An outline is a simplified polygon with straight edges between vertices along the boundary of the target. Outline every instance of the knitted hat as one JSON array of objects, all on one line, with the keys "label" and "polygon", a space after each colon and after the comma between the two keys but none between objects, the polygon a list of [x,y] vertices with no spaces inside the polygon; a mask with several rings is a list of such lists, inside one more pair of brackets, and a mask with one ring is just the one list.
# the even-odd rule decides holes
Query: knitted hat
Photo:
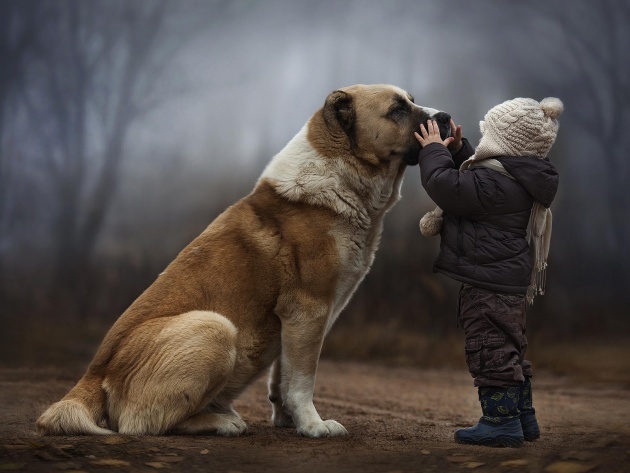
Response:
[{"label": "knitted hat", "polygon": [[550,97],[543,99],[540,103],[530,98],[517,98],[503,102],[489,110],[480,124],[482,137],[476,149],[476,159],[481,159],[493,156],[521,156],[528,155],[542,158],[546,157],[554,142],[558,131],[558,123],[557,118],[563,113],[563,104],[558,98]]}]

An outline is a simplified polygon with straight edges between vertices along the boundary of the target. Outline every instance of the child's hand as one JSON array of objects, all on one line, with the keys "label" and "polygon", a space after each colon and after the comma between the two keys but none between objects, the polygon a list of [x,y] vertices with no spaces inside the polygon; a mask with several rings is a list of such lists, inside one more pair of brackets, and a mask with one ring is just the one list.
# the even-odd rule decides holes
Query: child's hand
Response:
[{"label": "child's hand", "polygon": [[461,149],[462,145],[462,128],[460,124],[456,126],[453,120],[451,118],[450,123],[453,138],[455,139],[448,145],[448,148],[451,153],[455,153]]},{"label": "child's hand", "polygon": [[420,143],[424,147],[431,143],[439,143],[446,147],[447,147],[455,141],[455,137],[449,137],[444,140],[441,139],[439,129],[436,121],[432,120],[427,120],[427,130],[421,122],[420,126],[422,137],[418,132],[414,132],[415,137]]}]

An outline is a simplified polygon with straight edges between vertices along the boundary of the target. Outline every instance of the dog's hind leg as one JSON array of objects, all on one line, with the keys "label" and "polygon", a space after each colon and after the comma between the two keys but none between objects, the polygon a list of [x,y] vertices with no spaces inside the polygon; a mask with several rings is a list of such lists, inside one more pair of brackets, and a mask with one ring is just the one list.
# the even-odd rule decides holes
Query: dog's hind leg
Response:
[{"label": "dog's hind leg", "polygon": [[[206,311],[194,311],[175,316],[149,320],[137,328],[126,340],[116,353],[109,366],[111,375],[106,376],[104,384],[108,397],[108,411],[110,422],[120,433],[134,435],[158,435],[163,434],[202,412],[205,407],[224,387],[233,371],[236,358],[236,328],[228,319],[217,313]],[[194,425],[200,425],[202,416],[188,424],[190,433],[194,433]]]},{"label": "dog's hind leg", "polygon": [[212,412],[207,412],[203,411],[184,420],[172,428],[168,433],[188,435],[201,434],[215,434],[225,436],[237,436],[246,431],[247,427],[245,423],[236,412],[228,412],[224,413]]},{"label": "dog's hind leg", "polygon": [[205,407],[202,412],[193,415],[185,419],[173,427],[168,433],[173,434],[191,435],[198,434],[213,434],[225,436],[237,436],[246,431],[247,427],[245,423],[231,405],[231,401],[224,400],[223,402],[219,399],[223,394]]}]

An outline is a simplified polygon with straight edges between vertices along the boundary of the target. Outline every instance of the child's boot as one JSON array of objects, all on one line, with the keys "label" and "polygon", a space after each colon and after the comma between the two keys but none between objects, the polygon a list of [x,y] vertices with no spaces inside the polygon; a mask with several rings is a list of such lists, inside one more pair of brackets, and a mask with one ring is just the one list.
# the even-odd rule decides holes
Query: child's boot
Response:
[{"label": "child's boot", "polygon": [[474,427],[456,430],[454,439],[459,443],[498,447],[518,447],[522,445],[524,438],[519,415],[519,387],[515,386],[510,388],[487,387],[479,387],[478,392],[483,414],[478,423]]},{"label": "child's boot", "polygon": [[525,377],[525,381],[522,383],[521,388],[519,404],[521,426],[523,431],[524,440],[531,441],[538,439],[540,436],[540,432],[532,402],[532,396],[531,377]]}]

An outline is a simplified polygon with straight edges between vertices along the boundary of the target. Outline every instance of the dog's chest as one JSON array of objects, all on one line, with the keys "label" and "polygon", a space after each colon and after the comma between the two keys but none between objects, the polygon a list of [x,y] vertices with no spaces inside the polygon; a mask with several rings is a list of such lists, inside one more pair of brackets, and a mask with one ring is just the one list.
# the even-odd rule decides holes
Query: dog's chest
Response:
[{"label": "dog's chest", "polygon": [[351,227],[342,227],[333,232],[337,248],[340,265],[340,277],[352,278],[353,275],[360,274],[369,269],[374,257],[374,252],[371,247],[371,232],[365,231],[358,231]]},{"label": "dog's chest", "polygon": [[377,244],[383,225],[379,222],[375,226],[367,230],[361,230],[345,225],[340,225],[331,232],[335,239],[339,261],[338,276],[335,293],[335,298],[327,327],[328,331],[350,299],[370,268],[373,262]]}]

